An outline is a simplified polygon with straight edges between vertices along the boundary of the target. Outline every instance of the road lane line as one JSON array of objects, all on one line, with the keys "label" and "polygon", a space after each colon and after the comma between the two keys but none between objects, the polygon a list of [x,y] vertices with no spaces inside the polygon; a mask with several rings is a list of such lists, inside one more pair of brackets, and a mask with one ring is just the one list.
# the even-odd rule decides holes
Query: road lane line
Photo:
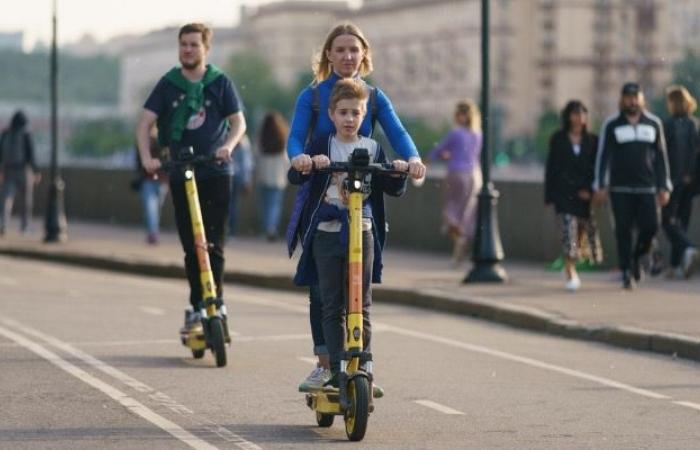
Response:
[{"label": "road lane line", "polygon": [[140,306],[140,309],[144,312],[148,314],[159,316],[162,316],[166,314],[165,310],[164,310],[160,308],[147,306]]},{"label": "road lane line", "polygon": [[538,360],[484,347],[479,345],[470,344],[447,338],[431,334],[405,329],[398,327],[384,324],[387,330],[401,335],[463,349],[503,359],[554,372],[589,381],[609,387],[618,389],[649,398],[661,400],[669,400],[671,397],[648,390],[639,388],[607,378],[552,364],[543,362]]},{"label": "road lane line", "polygon": [[429,400],[417,400],[413,402],[426,407],[427,407],[448,415],[464,415],[465,413]]},{"label": "road lane line", "polygon": [[159,415],[142,404],[114,387],[91,375],[82,369],[63,359],[55,353],[36,343],[10,330],[0,326],[0,333],[39,356],[50,362],[66,372],[103,393],[117,402],[133,413],[145,419],[194,449],[203,450],[211,450],[217,448],[187,431],[169,420]]},{"label": "road lane line", "polygon": [[87,364],[119,381],[140,393],[148,395],[150,399],[176,413],[182,415],[186,414],[195,420],[208,425],[211,429],[224,430],[217,433],[221,437],[244,450],[256,450],[261,448],[254,443],[249,441],[199,414],[195,416],[194,412],[187,407],[178,403],[166,394],[157,391],[153,388],[143,383],[118,369],[54,337],[39,331],[12,319],[0,319],[3,323],[29,335],[40,339],[48,344],[69,354]]},{"label": "road lane line", "polygon": [[682,406],[696,410],[700,411],[700,404],[692,402],[682,401],[674,401],[673,403],[677,405]]}]

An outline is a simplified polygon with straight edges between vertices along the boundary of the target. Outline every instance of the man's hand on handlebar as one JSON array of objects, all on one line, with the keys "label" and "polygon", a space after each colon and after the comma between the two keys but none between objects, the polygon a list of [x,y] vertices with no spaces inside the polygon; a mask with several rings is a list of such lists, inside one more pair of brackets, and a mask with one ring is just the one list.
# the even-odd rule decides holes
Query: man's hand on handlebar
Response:
[{"label": "man's hand on handlebar", "polygon": [[312,164],[314,169],[318,170],[323,169],[329,166],[331,162],[329,158],[325,155],[315,155],[312,159],[311,157]]},{"label": "man's hand on handlebar", "polygon": [[[403,160],[399,160],[397,159],[392,162],[393,166],[396,171],[404,172],[408,172],[410,169],[410,163],[407,162]],[[399,174],[393,174],[392,177],[401,177],[401,175]]]},{"label": "man's hand on handlebar", "polygon": [[307,154],[301,154],[291,159],[291,163],[293,168],[298,171],[305,175],[307,175],[312,170],[313,166],[311,157]]},{"label": "man's hand on handlebar", "polygon": [[156,172],[160,169],[162,165],[160,160],[158,159],[153,158],[143,159],[142,164],[143,168],[150,174],[152,174]]},{"label": "man's hand on handlebar", "polygon": [[218,148],[215,154],[217,160],[221,162],[226,163],[230,162],[232,160],[231,151],[232,150],[227,147],[223,146],[219,148]]}]

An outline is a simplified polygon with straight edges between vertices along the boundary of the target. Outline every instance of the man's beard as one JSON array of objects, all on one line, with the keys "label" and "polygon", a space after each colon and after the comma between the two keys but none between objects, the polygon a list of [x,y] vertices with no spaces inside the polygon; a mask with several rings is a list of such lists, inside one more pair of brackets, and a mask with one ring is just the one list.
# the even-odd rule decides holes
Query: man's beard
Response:
[{"label": "man's beard", "polygon": [[183,68],[187,70],[191,70],[195,69],[200,65],[202,61],[201,59],[198,59],[191,62],[185,62],[181,61],[181,64]]},{"label": "man's beard", "polygon": [[627,115],[635,115],[639,113],[641,109],[640,106],[628,106],[623,108],[623,112]]}]

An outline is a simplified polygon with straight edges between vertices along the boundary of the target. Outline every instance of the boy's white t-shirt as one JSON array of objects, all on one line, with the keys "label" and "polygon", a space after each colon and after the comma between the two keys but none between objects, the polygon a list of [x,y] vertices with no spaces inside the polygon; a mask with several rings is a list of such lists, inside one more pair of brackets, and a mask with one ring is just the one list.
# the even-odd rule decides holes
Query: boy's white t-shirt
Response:
[{"label": "boy's white t-shirt", "polygon": [[[355,148],[365,148],[368,150],[371,162],[375,161],[378,147],[378,143],[371,139],[363,136],[359,136],[358,140],[353,142],[348,143],[338,140],[336,136],[332,136],[331,141],[330,158],[331,162],[347,162],[351,154]],[[339,172],[338,174],[332,174],[329,185],[324,197],[324,201],[341,209],[347,209],[347,196],[343,189],[343,183],[348,174]],[[319,223],[316,229],[327,232],[340,232],[342,224],[339,220],[332,220]],[[362,228],[364,232],[372,229],[372,221],[368,218],[363,218],[362,223]]]}]

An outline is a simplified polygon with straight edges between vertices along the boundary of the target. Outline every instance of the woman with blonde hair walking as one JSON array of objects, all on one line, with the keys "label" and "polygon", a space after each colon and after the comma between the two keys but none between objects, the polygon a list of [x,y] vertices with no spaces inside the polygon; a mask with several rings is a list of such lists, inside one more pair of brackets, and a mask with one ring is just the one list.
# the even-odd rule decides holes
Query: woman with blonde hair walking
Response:
[{"label": "woman with blonde hair walking", "polygon": [[467,247],[474,237],[476,228],[476,220],[477,196],[482,184],[482,176],[479,164],[479,158],[482,146],[481,115],[477,106],[472,100],[461,100],[456,105],[454,115],[455,126],[428,155],[429,160],[439,160],[447,162],[447,174],[444,182],[442,215],[443,219],[443,231],[449,235],[453,242],[453,264],[457,265],[461,263],[467,251]]}]

